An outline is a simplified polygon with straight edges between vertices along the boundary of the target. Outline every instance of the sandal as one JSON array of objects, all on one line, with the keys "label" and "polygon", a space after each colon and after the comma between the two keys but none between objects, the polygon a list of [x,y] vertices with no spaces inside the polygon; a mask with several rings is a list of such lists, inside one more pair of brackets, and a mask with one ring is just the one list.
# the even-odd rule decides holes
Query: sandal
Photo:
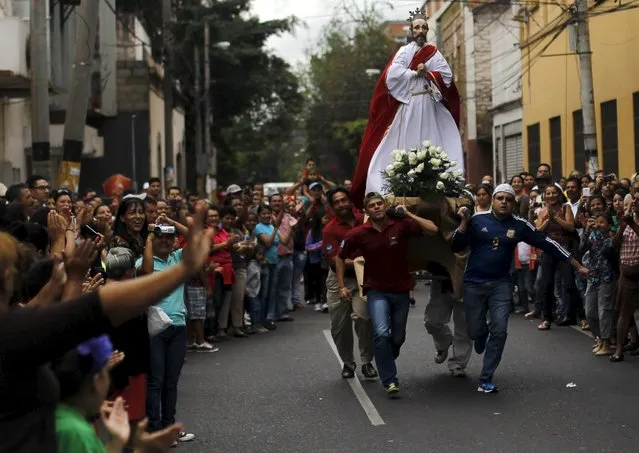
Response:
[{"label": "sandal", "polygon": [[551,323],[548,321],[543,321],[542,323],[538,325],[537,329],[542,331],[549,330],[551,326]]},{"label": "sandal", "polygon": [[622,362],[624,359],[624,355],[623,353],[618,355],[617,354],[613,354],[610,358],[610,362],[616,363],[618,362]]}]

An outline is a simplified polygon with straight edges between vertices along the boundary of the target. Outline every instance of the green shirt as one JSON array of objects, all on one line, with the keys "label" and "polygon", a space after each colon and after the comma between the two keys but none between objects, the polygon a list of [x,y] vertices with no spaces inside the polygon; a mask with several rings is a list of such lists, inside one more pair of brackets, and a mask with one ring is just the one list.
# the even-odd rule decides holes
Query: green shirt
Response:
[{"label": "green shirt", "polygon": [[57,441],[57,451],[61,453],[106,453],[104,445],[97,435],[93,427],[79,412],[72,408],[63,404],[59,404],[55,412],[56,435]]}]

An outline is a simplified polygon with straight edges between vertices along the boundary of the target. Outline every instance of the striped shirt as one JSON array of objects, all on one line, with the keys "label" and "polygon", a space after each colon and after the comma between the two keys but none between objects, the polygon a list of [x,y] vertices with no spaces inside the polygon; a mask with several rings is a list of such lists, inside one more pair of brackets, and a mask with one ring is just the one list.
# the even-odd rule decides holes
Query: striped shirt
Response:
[{"label": "striped shirt", "polygon": [[631,227],[626,227],[623,233],[622,241],[620,251],[620,263],[624,265],[635,265],[639,264],[639,237]]}]

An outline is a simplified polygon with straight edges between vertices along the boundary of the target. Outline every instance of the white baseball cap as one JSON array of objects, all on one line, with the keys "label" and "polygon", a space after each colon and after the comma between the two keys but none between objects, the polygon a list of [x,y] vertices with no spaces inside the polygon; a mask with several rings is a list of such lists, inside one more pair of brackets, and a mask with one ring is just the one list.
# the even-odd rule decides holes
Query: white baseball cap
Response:
[{"label": "white baseball cap", "polygon": [[236,184],[232,184],[226,188],[226,194],[235,194],[241,192],[242,192],[242,188],[238,185]]}]

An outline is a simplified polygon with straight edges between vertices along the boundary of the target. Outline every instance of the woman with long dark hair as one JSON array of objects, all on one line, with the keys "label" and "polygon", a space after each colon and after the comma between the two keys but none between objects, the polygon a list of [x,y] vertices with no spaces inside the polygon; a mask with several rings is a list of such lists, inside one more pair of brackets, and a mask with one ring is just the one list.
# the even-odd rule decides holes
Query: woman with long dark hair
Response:
[{"label": "woman with long dark hair", "polygon": [[143,201],[135,197],[129,197],[122,200],[117,211],[113,227],[113,236],[109,242],[109,249],[116,247],[123,247],[132,250],[136,257],[142,256],[148,231],[148,226]]}]

